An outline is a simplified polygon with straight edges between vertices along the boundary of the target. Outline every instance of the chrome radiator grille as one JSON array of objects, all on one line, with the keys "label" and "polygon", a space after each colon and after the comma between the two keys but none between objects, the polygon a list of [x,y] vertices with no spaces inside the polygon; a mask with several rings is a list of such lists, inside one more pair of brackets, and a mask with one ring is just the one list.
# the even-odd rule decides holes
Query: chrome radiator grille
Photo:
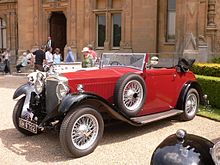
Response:
[{"label": "chrome radiator grille", "polygon": [[47,113],[49,113],[55,108],[56,108],[59,103],[59,101],[56,94],[56,87],[58,83],[58,80],[56,79],[49,79],[48,81],[47,79],[46,86],[46,109]]}]

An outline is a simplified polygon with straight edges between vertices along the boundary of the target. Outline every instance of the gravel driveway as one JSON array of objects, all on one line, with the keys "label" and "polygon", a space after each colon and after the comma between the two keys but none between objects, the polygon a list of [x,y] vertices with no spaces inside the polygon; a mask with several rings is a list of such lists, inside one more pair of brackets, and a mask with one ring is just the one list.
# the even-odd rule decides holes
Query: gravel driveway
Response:
[{"label": "gravel driveway", "polygon": [[19,133],[14,127],[12,121],[12,114],[13,108],[16,102],[12,100],[13,93],[16,87],[25,82],[26,78],[22,77],[8,76],[0,76],[0,104],[1,108],[0,137],[0,156],[1,164],[76,164],[133,164],[143,165],[149,164],[151,156],[156,146],[166,137],[171,134],[176,132],[177,129],[183,128],[187,130],[187,132],[197,134],[214,141],[220,140],[220,122],[216,122],[211,120],[200,117],[196,117],[193,121],[185,122],[180,122],[173,119],[168,119],[157,122],[141,127],[134,127],[123,123],[107,127],[105,130],[102,141],[93,153],[84,157],[76,159],[70,159],[65,156],[60,146],[58,133],[50,131],[36,136],[27,137]]}]

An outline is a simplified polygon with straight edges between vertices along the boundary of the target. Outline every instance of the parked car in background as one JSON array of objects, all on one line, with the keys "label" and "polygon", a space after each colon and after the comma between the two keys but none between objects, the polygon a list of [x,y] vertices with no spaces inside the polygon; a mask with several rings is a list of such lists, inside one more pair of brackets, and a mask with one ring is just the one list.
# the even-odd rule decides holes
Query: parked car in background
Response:
[{"label": "parked car in background", "polygon": [[158,146],[155,150],[152,156],[151,163],[151,165],[220,165],[220,140],[218,143],[214,144],[210,141],[209,140],[199,136],[191,134],[187,134],[185,130],[179,130],[174,134],[169,136],[160,144]]},{"label": "parked car in background", "polygon": [[37,72],[28,76],[29,81],[17,89],[14,94],[13,99],[18,100],[13,113],[13,122],[18,131],[27,135],[34,135],[39,133],[48,128],[57,128],[60,132],[60,143],[66,154],[71,157],[80,157],[89,154],[96,148],[102,137],[105,123],[117,120],[125,122],[135,126],[141,126],[150,122],[177,115],[183,120],[192,120],[195,116],[200,102],[204,100],[201,88],[196,80],[195,76],[189,69],[193,62],[185,59],[180,59],[178,63],[168,67],[160,66],[160,58],[144,53],[103,53],[99,67],[91,70],[80,70],[56,72],[48,74],[41,72]]}]

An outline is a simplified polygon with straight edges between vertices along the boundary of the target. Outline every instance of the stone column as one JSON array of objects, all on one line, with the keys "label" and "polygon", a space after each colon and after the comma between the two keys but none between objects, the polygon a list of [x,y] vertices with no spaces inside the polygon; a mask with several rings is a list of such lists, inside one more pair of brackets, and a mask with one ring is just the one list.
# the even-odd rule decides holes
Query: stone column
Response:
[{"label": "stone column", "polygon": [[16,62],[17,57],[16,59],[17,48],[18,50],[17,45],[17,20],[16,22],[17,18],[16,13],[15,11],[10,11],[7,16],[8,26],[9,24],[7,31],[8,37],[7,35],[8,40],[8,44],[7,44],[11,51],[11,63],[13,64],[17,63]]},{"label": "stone column", "polygon": [[33,24],[34,22],[33,27],[33,34],[34,32],[33,37],[33,49],[35,49],[39,47],[39,0],[33,0]]},{"label": "stone column", "polygon": [[216,0],[209,0],[208,3],[208,7],[207,24],[206,32],[207,40],[210,53],[211,52],[213,52],[215,48],[216,39],[217,27],[215,22],[216,10]]},{"label": "stone column", "polygon": [[69,3],[69,4],[66,11],[67,11],[65,15],[66,15],[67,21],[67,43],[64,49],[64,59],[66,59],[66,56],[68,47],[71,47],[73,52],[74,52],[76,61],[78,59],[77,54],[77,27],[76,23],[77,17],[76,19],[77,15],[76,16],[77,12],[77,0],[70,0]]},{"label": "stone column", "polygon": [[[69,25],[67,29],[67,39],[69,36],[69,40],[68,45],[69,45],[73,48],[76,48],[77,44],[76,46],[77,43],[76,36],[77,29],[76,24],[76,18],[77,8],[77,4],[76,0],[72,0],[68,3],[70,3],[69,14],[69,20],[67,20],[67,25],[69,21]],[[68,30],[69,31],[69,35],[68,32]],[[69,30],[68,29],[69,27]]]},{"label": "stone column", "polygon": [[84,39],[85,44],[89,44],[90,42],[90,28],[91,30],[90,22],[91,18],[90,20],[91,16],[91,5],[89,0],[86,1],[88,2],[85,2],[85,8],[84,12],[85,12],[84,18],[85,24],[84,22],[85,26]]},{"label": "stone column", "polygon": [[104,50],[110,50],[111,44],[111,31],[110,33],[111,27],[111,21],[110,23],[111,19],[111,13],[110,12],[106,12],[106,38],[104,44]]},{"label": "stone column", "polygon": [[121,21],[122,19],[122,30],[121,34],[122,34],[120,46],[122,49],[126,49],[126,51],[130,51],[128,49],[132,50],[131,46],[132,36],[132,5],[133,1],[129,0],[124,0],[123,3],[123,8],[122,6],[123,10],[122,15]]},{"label": "stone column", "polygon": [[33,10],[33,0],[25,1],[27,0],[20,0],[18,1],[17,2],[18,23],[18,33],[19,47],[18,54],[24,53],[22,52],[28,49],[31,49],[33,45],[34,41],[33,42],[34,34],[33,28],[34,22],[33,17],[34,19]]},{"label": "stone column", "polygon": [[96,16],[94,12],[93,11],[96,7],[96,1],[92,0],[90,0],[90,42],[89,40],[90,44],[92,44],[95,49],[96,46],[96,42],[95,44],[96,38]]}]

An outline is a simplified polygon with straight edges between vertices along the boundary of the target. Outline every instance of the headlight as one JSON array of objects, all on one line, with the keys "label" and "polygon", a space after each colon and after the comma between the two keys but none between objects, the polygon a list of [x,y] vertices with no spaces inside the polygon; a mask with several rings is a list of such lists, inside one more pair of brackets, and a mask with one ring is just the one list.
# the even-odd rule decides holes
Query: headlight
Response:
[{"label": "headlight", "polygon": [[42,93],[44,86],[43,82],[37,79],[35,82],[34,86],[36,94],[37,93],[38,94]]},{"label": "headlight", "polygon": [[216,165],[220,165],[220,140],[219,142],[215,144],[211,151],[212,158]]},{"label": "headlight", "polygon": [[62,100],[66,95],[69,91],[68,85],[67,87],[63,82],[59,82],[56,88],[56,94],[59,100]]},{"label": "headlight", "polygon": [[44,78],[44,74],[41,72],[37,72],[36,79],[42,81]]}]

